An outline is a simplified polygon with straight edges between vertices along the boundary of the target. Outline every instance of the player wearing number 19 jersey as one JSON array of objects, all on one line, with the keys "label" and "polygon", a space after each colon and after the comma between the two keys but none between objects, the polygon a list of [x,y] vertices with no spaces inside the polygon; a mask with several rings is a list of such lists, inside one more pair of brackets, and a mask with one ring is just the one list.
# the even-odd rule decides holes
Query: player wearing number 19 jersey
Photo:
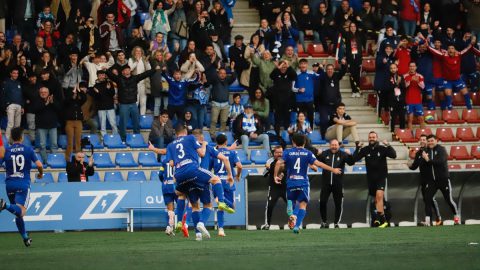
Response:
[{"label": "player wearing number 19 jersey", "polygon": [[39,172],[38,178],[42,178],[43,172],[42,164],[37,158],[32,148],[22,144],[23,140],[23,128],[13,128],[11,131],[11,137],[13,141],[13,145],[6,149],[4,158],[5,162],[6,176],[5,182],[9,203],[0,198],[0,212],[5,209],[16,216],[15,221],[19,232],[23,239],[25,246],[30,246],[32,241],[27,234],[23,217],[25,214],[28,207],[29,194],[30,190],[30,173],[32,161],[36,164]]},{"label": "player wearing number 19 jersey", "polygon": [[281,184],[282,177],[278,174],[286,167],[287,174],[286,180],[287,186],[287,199],[292,201],[295,205],[294,213],[289,217],[289,225],[293,230],[294,233],[299,233],[299,229],[306,214],[306,209],[309,199],[309,194],[310,188],[309,179],[307,174],[309,165],[314,165],[322,168],[322,169],[330,171],[336,174],[340,174],[341,170],[337,168],[333,168],[317,160],[312,152],[304,148],[306,137],[305,135],[297,134],[293,134],[292,139],[294,147],[285,151],[284,151],[282,159],[279,159],[275,168],[275,180],[277,184]]}]

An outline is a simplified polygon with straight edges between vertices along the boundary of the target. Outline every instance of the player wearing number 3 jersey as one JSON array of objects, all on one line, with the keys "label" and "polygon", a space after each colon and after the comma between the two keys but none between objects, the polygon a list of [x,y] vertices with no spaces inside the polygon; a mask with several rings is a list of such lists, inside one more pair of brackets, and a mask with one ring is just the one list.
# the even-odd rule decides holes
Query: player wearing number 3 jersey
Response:
[{"label": "player wearing number 3 jersey", "polygon": [[[32,147],[22,144],[23,140],[23,128],[13,128],[11,131],[11,137],[13,141],[12,146],[6,149],[4,158],[6,173],[6,189],[9,201],[7,202],[0,198],[0,212],[5,209],[16,216],[15,220],[17,228],[23,239],[25,246],[30,246],[32,241],[27,234],[23,218],[28,208],[28,204],[31,178],[30,175],[31,166],[32,162],[36,164],[39,172],[37,176],[39,178],[43,178],[43,169],[42,164],[37,158]],[[0,147],[3,147],[3,142],[1,142]]]},{"label": "player wearing number 3 jersey", "polygon": [[306,135],[294,134],[292,137],[293,148],[284,151],[282,159],[279,159],[275,168],[275,180],[277,184],[281,184],[282,176],[278,174],[286,167],[287,174],[286,180],[287,186],[287,199],[292,201],[295,206],[294,214],[289,217],[289,227],[292,228],[294,233],[299,233],[299,229],[306,214],[306,209],[309,199],[309,192],[310,188],[309,179],[307,174],[309,165],[314,165],[322,168],[322,169],[330,171],[335,174],[341,174],[341,169],[337,168],[333,168],[317,160],[311,151],[304,149],[306,139]]}]

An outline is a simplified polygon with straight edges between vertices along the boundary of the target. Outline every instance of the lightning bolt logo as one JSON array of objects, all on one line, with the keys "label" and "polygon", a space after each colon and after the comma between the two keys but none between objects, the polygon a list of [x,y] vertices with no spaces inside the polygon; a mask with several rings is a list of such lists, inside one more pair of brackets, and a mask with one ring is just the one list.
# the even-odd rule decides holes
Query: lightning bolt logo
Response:
[{"label": "lightning bolt logo", "polygon": [[35,207],[36,210],[35,213],[38,213],[39,210],[41,205],[40,206],[40,202],[36,202]]},{"label": "lightning bolt logo", "polygon": [[105,209],[106,205],[106,200],[102,200],[101,207],[102,205],[102,211]]}]

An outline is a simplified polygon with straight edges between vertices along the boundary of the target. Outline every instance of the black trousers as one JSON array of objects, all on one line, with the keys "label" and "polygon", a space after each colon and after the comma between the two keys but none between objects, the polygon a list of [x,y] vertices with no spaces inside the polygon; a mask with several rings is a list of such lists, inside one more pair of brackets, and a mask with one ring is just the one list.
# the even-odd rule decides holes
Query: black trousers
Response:
[{"label": "black trousers", "polygon": [[281,197],[286,204],[287,202],[286,193],[286,189],[279,185],[280,186],[269,186],[266,208],[265,223],[269,225],[271,224],[271,222],[272,214],[277,202]]},{"label": "black trousers", "polygon": [[432,182],[427,183],[425,189],[425,212],[427,217],[432,217],[433,199],[437,191],[439,190],[441,191],[446,202],[454,215],[458,214],[457,206],[453,199],[451,186],[450,179],[436,180]]},{"label": "black trousers", "polygon": [[305,113],[310,124],[313,130],[314,122],[314,106],[313,101],[311,102],[297,102],[296,104],[296,108],[297,112],[301,112]]},{"label": "black trousers", "polygon": [[168,104],[167,109],[169,115],[169,119],[173,120],[174,118],[175,115],[177,119],[178,120],[182,120],[184,119],[185,111],[185,107],[184,105],[180,106],[169,105]]},{"label": "black trousers", "polygon": [[[435,197],[433,197],[431,202],[433,206],[433,209],[437,218],[441,220],[441,216],[437,201],[436,201]],[[422,183],[421,187],[421,191],[425,206],[426,204],[426,183]]]},{"label": "black trousers", "polygon": [[335,105],[320,105],[318,109],[320,116],[320,131],[323,139],[324,138],[327,130],[329,126],[329,118],[335,111],[336,110]]},{"label": "black trousers", "polygon": [[360,88],[361,67],[362,63],[358,63],[358,61],[357,60],[349,65],[350,78],[350,82],[352,90],[352,93],[358,93]]},{"label": "black trousers", "polygon": [[274,129],[278,136],[280,136],[280,127],[284,127],[285,130],[287,130],[290,124],[290,106],[286,105],[283,107],[280,106],[275,108],[274,114],[275,122]]},{"label": "black trousers", "polygon": [[331,193],[333,196],[335,207],[335,218],[334,223],[337,224],[341,221],[341,218],[343,210],[343,185],[341,179],[337,179],[332,181],[322,179],[322,186],[320,196],[320,213],[322,221],[323,222],[327,223],[327,203]]},{"label": "black trousers", "polygon": [[398,116],[400,129],[405,129],[405,125],[406,123],[405,119],[406,111],[405,107],[401,106],[396,106],[394,107],[390,107],[390,122],[391,132],[394,132],[395,130],[395,125],[396,119]]},{"label": "black trousers", "polygon": [[381,113],[382,109],[385,111],[389,111],[388,101],[388,97],[386,89],[382,91],[377,91],[378,113],[378,117],[381,117]]}]

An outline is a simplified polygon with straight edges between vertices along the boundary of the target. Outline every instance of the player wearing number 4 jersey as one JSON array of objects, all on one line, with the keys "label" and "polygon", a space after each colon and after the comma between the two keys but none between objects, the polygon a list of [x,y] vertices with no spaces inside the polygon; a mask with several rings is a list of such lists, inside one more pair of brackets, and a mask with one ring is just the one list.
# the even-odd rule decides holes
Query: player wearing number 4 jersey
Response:
[{"label": "player wearing number 4 jersey", "polygon": [[[209,184],[212,184],[214,192],[218,198],[218,209],[228,211],[234,210],[229,208],[224,202],[223,189],[220,179],[207,170],[200,168],[199,163],[199,159],[205,155],[207,142],[199,143],[193,135],[187,135],[187,129],[182,125],[177,125],[175,130],[177,139],[168,145],[167,149],[170,165],[175,167],[174,177],[176,181],[176,191],[178,196],[186,195],[191,203],[193,212],[200,212],[198,201],[202,195],[202,191],[208,188]],[[185,200],[177,200],[177,215],[182,217],[185,207]],[[208,238],[209,234],[203,222],[198,222],[196,228],[200,231],[202,235]],[[182,222],[178,222],[176,228],[177,233],[182,227]],[[196,219],[198,215],[192,214],[192,219]]]},{"label": "player wearing number 4 jersey", "polygon": [[341,169],[337,168],[333,168],[317,160],[313,154],[313,153],[308,150],[304,149],[306,138],[306,136],[299,134],[294,134],[292,137],[292,142],[294,147],[285,151],[282,158],[277,161],[274,174],[276,183],[281,184],[282,176],[278,174],[286,167],[287,175],[286,179],[287,183],[287,199],[295,203],[295,209],[293,215],[290,216],[289,221],[289,227],[292,228],[294,233],[299,233],[299,229],[306,214],[306,209],[309,199],[309,194],[310,188],[309,179],[307,175],[309,165],[314,165],[323,169],[330,171],[335,174],[341,174]]},{"label": "player wearing number 4 jersey", "polygon": [[8,202],[0,198],[0,212],[5,209],[16,216],[15,220],[18,230],[22,237],[26,247],[30,246],[32,242],[26,231],[23,216],[25,215],[28,205],[31,178],[30,176],[31,165],[33,161],[37,166],[39,172],[37,176],[40,180],[43,176],[43,169],[42,164],[37,158],[32,148],[22,144],[23,140],[23,128],[13,128],[11,131],[11,138],[13,141],[13,145],[5,150],[3,146],[3,143],[0,138],[0,159],[4,155],[6,174],[6,189],[9,201]]}]

